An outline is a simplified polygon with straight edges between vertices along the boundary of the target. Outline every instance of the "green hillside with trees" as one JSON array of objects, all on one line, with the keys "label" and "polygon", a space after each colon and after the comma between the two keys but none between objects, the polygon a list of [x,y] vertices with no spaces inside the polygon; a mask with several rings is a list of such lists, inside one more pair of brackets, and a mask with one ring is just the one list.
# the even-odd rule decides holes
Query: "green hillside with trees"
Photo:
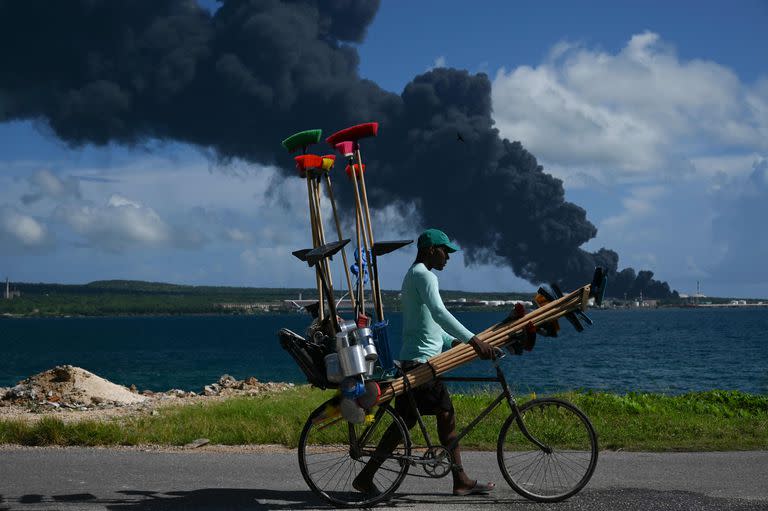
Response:
[{"label": "green hillside with trees", "polygon": [[[283,300],[317,298],[316,289],[231,287],[217,286],[192,286],[155,282],[120,280],[108,280],[79,285],[36,283],[14,283],[12,287],[20,292],[20,296],[9,300],[0,300],[0,314],[27,316],[79,316],[205,314],[274,313],[283,311]],[[531,299],[531,295],[523,293],[478,293],[446,290],[441,292],[445,301],[463,298],[470,300],[494,300]],[[389,310],[397,310],[399,291],[383,291],[384,306]],[[247,309],[238,307],[226,308],[221,304],[258,305]],[[285,312],[293,311],[289,307]]]}]

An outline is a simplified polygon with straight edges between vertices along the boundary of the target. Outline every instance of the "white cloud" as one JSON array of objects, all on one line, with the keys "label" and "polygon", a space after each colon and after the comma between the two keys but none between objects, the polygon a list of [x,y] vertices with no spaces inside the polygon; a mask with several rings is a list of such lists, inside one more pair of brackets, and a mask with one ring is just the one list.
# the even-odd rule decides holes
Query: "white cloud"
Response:
[{"label": "white cloud", "polygon": [[447,61],[445,56],[438,56],[432,64],[426,68],[426,71],[430,71],[436,68],[441,68],[446,67]]},{"label": "white cloud", "polygon": [[716,63],[702,60],[681,61],[656,33],[646,32],[633,36],[620,52],[611,54],[567,43],[558,44],[552,50],[548,59],[536,67],[522,66],[509,71],[502,69],[497,73],[493,85],[494,116],[502,136],[519,141],[546,165],[552,165],[568,183],[570,172],[589,174],[603,181],[650,180],[676,171],[695,172],[695,168],[684,163],[696,158],[703,158],[729,150],[748,153],[763,152],[768,149],[768,85],[763,81],[753,86],[742,83],[732,71]]},{"label": "white cloud", "polygon": [[707,179],[650,186],[636,186],[618,190],[623,196],[620,211],[598,223],[598,236],[585,247],[592,251],[604,245],[617,250],[621,257],[620,266],[631,266],[651,269],[660,277],[682,292],[694,293],[697,280],[705,284],[707,295],[768,297],[768,273],[765,263],[768,258],[768,237],[763,235],[765,219],[768,215],[768,160],[758,157],[751,165],[729,167],[729,173],[720,172]]},{"label": "white cloud", "polygon": [[53,241],[51,234],[44,224],[32,217],[21,212],[14,207],[3,204],[0,208],[0,253],[9,254],[15,254],[39,251],[49,247]]},{"label": "white cloud", "polygon": [[[285,178],[277,168],[234,162],[234,172],[202,158],[195,152],[185,152],[182,158],[162,151],[154,156],[143,153],[120,159],[120,163],[102,167],[54,162],[36,162],[37,167],[56,168],[56,173],[42,172],[30,179],[30,170],[11,167],[7,173],[0,173],[0,202],[17,202],[22,195],[46,190],[45,199],[24,202],[14,211],[54,226],[59,239],[58,252],[70,254],[72,260],[83,261],[77,254],[92,253],[104,265],[84,265],[71,271],[87,280],[101,278],[109,260],[118,268],[110,276],[126,276],[155,279],[165,271],[165,279],[188,283],[289,285],[310,284],[315,279],[289,253],[312,244],[307,223],[305,181],[293,176]],[[69,182],[62,175],[77,175],[70,181],[78,185],[78,193],[57,193],[57,184]],[[323,211],[329,238],[335,239],[330,206],[324,198]],[[7,234],[0,239],[4,244],[3,254],[12,245],[20,245],[15,234],[12,241]],[[227,269],[225,273],[211,269],[213,260]],[[238,256],[246,248],[254,255],[244,260]],[[22,273],[26,270],[20,259],[13,273]],[[138,256],[146,259],[140,265]]]},{"label": "white cloud", "polygon": [[607,218],[601,223],[601,228],[609,231],[616,230],[624,231],[625,227],[630,223],[649,217],[657,211],[657,202],[667,194],[662,186],[641,186],[632,189],[629,195],[622,200],[623,210],[620,214]]},{"label": "white cloud", "polygon": [[[264,245],[244,250],[239,254],[240,264],[238,272],[242,274],[240,278],[244,285],[284,287],[316,287],[315,271],[291,255],[292,251],[298,248],[278,245]],[[335,273],[332,278],[336,279]],[[338,268],[334,267],[333,271]]]},{"label": "white cloud", "polygon": [[23,195],[21,199],[24,204],[28,204],[46,198],[50,198],[56,200],[77,199],[81,198],[79,182],[77,178],[70,176],[61,178],[49,170],[44,169],[36,171],[29,179],[29,183],[33,189],[32,193]]},{"label": "white cloud", "polygon": [[[136,209],[142,209],[142,205],[138,202],[128,199],[119,195],[115,194],[110,197],[107,203],[108,207],[116,208],[120,208],[126,206]],[[152,212],[154,217],[157,215]]]},{"label": "white cloud", "polygon": [[709,292],[727,294],[729,289],[746,289],[750,282],[768,282],[763,269],[768,250],[759,234],[762,220],[768,213],[760,204],[768,203],[768,188],[760,183],[766,174],[751,164],[768,154],[768,78],[747,84],[725,65],[703,59],[680,59],[672,46],[652,31],[633,35],[619,52],[608,52],[565,41],[554,46],[541,64],[498,71],[493,84],[494,116],[502,137],[521,141],[550,173],[564,180],[565,187],[593,214],[599,211],[598,236],[585,245],[584,249],[612,248],[620,254],[620,266],[648,267],[674,288],[690,292],[698,279],[707,280]]},{"label": "white cloud", "polygon": [[226,236],[229,240],[237,242],[245,242],[253,240],[253,235],[249,232],[236,228],[226,228],[225,231]]},{"label": "white cloud", "polygon": [[727,154],[697,157],[691,158],[691,164],[695,170],[696,176],[710,180],[717,180],[721,176],[726,175],[732,177],[745,177],[749,175],[753,164],[762,158],[759,153],[744,153],[742,154]]},{"label": "white cloud", "polygon": [[103,207],[85,204],[65,204],[56,209],[56,218],[68,225],[78,234],[87,240],[92,246],[112,252],[120,252],[130,248],[145,246],[166,246],[187,247],[199,245],[203,240],[199,236],[180,228],[174,228],[162,219],[155,210],[140,203],[117,194],[113,194]]}]

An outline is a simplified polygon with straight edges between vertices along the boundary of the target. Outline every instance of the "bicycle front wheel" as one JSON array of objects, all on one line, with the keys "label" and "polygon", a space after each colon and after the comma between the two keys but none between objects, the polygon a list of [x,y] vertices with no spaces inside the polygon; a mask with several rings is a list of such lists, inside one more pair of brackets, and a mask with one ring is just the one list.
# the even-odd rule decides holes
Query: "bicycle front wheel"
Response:
[{"label": "bicycle front wheel", "polygon": [[[322,498],[337,506],[350,507],[366,507],[389,499],[400,485],[408,472],[409,465],[405,459],[410,453],[410,437],[402,421],[387,403],[377,408],[372,422],[359,425],[350,424],[340,416],[320,420],[312,416],[307,420],[300,437],[298,451],[301,473],[309,487]],[[389,430],[398,443],[392,455],[385,459],[374,475],[373,481],[378,493],[361,493],[352,486],[354,480],[370,459],[383,436]]]},{"label": "bicycle front wheel", "polygon": [[597,436],[591,423],[585,414],[574,405],[564,400],[554,398],[535,399],[520,407],[520,417],[530,436],[538,441],[544,448],[539,447],[522,433],[514,413],[509,416],[503,425],[498,438],[497,457],[502,474],[511,487],[522,496],[537,502],[556,502],[566,499],[581,490],[589,481],[594,471],[598,456]]}]

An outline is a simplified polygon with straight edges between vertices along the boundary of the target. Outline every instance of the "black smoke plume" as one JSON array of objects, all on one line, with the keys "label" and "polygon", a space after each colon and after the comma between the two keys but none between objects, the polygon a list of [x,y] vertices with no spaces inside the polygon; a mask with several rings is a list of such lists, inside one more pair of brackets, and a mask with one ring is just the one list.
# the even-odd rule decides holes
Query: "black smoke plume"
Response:
[{"label": "black smoke plume", "polygon": [[[610,289],[615,296],[649,290],[668,296],[670,287],[653,280],[651,272],[617,271],[618,254],[605,248],[593,254],[578,248],[597,234],[582,208],[564,200],[563,182],[547,174],[523,145],[500,138],[491,116],[491,85],[487,75],[440,68],[415,77],[398,96],[358,76],[358,54],[350,43],[361,42],[378,8],[378,0],[227,0],[212,14],[190,0],[0,0],[0,121],[33,119],[48,125],[55,135],[74,147],[90,144],[141,144],[150,139],[183,141],[205,148],[224,160],[235,158],[283,166],[289,174],[293,164],[278,143],[291,132],[320,127],[326,134],[350,125],[376,120],[382,125],[378,139],[364,146],[364,159],[376,169],[377,179],[369,179],[371,206],[416,202],[424,225],[444,228],[461,243],[470,262],[499,261],[533,283],[559,281],[566,290],[588,282],[595,265],[604,265],[616,279]],[[465,143],[456,143],[457,131]]]}]

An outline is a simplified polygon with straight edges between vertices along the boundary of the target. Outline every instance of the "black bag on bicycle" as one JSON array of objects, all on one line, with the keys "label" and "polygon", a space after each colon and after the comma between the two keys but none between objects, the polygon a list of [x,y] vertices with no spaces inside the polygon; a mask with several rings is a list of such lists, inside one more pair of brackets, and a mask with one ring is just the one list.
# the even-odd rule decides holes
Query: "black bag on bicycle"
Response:
[{"label": "black bag on bicycle", "polygon": [[324,358],[327,353],[325,347],[308,340],[288,329],[283,328],[278,333],[280,344],[292,357],[305,375],[309,383],[322,389],[333,388],[337,388],[339,384],[329,381],[327,378]]}]

